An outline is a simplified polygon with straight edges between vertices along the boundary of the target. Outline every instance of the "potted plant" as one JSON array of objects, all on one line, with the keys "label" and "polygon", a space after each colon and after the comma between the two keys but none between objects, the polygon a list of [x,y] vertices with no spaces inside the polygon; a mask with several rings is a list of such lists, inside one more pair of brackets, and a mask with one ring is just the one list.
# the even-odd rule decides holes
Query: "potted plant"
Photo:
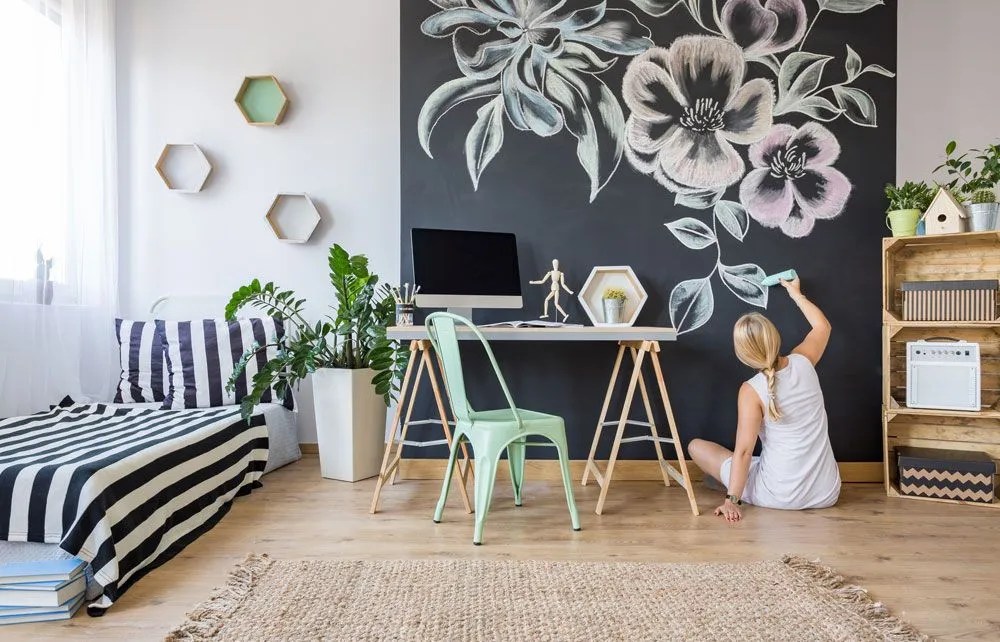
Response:
[{"label": "potted plant", "polygon": [[[265,390],[272,386],[281,397],[311,374],[322,477],[355,482],[378,473],[384,444],[385,413],[399,369],[404,366],[407,355],[386,337],[386,328],[394,320],[395,306],[389,286],[378,286],[378,276],[369,272],[368,261],[364,255],[351,256],[340,245],[333,245],[329,253],[329,276],[337,301],[331,313],[313,324],[304,318],[305,300],[271,282],[262,284],[257,278],[235,292],[226,308],[226,317],[231,320],[243,307],[252,307],[285,321],[286,334],[269,345],[277,347],[277,356],[269,361],[253,376],[251,389],[242,401],[243,416],[249,417]],[[231,387],[249,361],[268,346],[255,345],[242,356],[229,383]]]},{"label": "potted plant", "polygon": [[917,183],[907,180],[901,187],[890,184],[885,185],[885,194],[889,202],[889,207],[887,211],[887,224],[891,230],[894,237],[914,235],[919,221],[931,202],[934,192],[924,181]]},{"label": "potted plant", "polygon": [[[951,179],[945,186],[966,203],[971,231],[986,231],[996,229],[1000,210],[1000,206],[997,202],[995,188],[1000,179],[1000,145],[991,145],[983,149],[973,149],[959,156],[954,156],[957,145],[956,141],[950,141],[946,147],[946,161],[935,168],[935,172],[944,170]],[[969,154],[976,154],[973,158],[969,159]]]},{"label": "potted plant", "polygon": [[619,324],[623,323],[624,315],[624,307],[627,300],[627,295],[624,289],[616,287],[607,287],[604,292],[602,298],[604,318],[604,322],[608,324]]}]

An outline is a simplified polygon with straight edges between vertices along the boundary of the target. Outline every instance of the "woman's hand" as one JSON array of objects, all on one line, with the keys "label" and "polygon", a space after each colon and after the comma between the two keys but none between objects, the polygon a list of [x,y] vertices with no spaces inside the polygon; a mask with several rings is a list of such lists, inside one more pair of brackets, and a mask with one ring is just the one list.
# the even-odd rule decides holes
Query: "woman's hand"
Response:
[{"label": "woman's hand", "polygon": [[795,299],[801,295],[801,283],[799,277],[797,277],[791,280],[781,280],[780,283],[787,291],[791,298]]},{"label": "woman's hand", "polygon": [[714,513],[715,515],[724,517],[726,521],[732,524],[738,523],[742,518],[741,512],[738,506],[737,506],[727,499],[725,503],[715,509]]}]

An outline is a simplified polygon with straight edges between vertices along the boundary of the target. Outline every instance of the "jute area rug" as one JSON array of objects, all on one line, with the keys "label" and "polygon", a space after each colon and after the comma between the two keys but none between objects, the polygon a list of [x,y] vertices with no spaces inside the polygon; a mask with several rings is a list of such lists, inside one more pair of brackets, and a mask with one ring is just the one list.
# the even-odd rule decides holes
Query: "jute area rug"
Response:
[{"label": "jute area rug", "polygon": [[194,640],[270,641],[289,640],[711,640],[906,641],[927,639],[915,630],[890,615],[882,605],[826,567],[798,558],[740,564],[676,564],[458,560],[334,561],[285,561],[252,555],[232,570],[228,584],[188,615],[188,620],[168,634],[167,641]]}]

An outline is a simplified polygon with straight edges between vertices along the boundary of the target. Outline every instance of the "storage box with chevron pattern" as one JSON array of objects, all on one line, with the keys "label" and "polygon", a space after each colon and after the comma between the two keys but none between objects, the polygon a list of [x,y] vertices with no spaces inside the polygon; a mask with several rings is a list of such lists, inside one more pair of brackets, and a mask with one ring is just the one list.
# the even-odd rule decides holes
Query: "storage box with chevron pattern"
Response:
[{"label": "storage box with chevron pattern", "polygon": [[909,447],[898,447],[896,451],[899,470],[899,494],[922,497],[991,503],[995,501],[994,478],[996,474],[996,462],[987,454],[982,452]]}]

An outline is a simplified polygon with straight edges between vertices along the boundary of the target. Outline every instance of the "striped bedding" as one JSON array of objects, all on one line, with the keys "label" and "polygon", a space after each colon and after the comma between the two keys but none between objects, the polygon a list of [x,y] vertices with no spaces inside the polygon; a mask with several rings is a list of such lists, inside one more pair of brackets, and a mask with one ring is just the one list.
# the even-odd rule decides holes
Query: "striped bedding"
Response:
[{"label": "striped bedding", "polygon": [[89,563],[104,592],[91,609],[107,609],[142,576],[169,559],[216,524],[228,512],[232,500],[258,486],[268,458],[268,435],[263,416],[255,414],[249,426],[239,416],[239,407],[179,410],[116,407],[100,404],[55,408],[48,412],[0,421],[0,540],[52,543]]}]

